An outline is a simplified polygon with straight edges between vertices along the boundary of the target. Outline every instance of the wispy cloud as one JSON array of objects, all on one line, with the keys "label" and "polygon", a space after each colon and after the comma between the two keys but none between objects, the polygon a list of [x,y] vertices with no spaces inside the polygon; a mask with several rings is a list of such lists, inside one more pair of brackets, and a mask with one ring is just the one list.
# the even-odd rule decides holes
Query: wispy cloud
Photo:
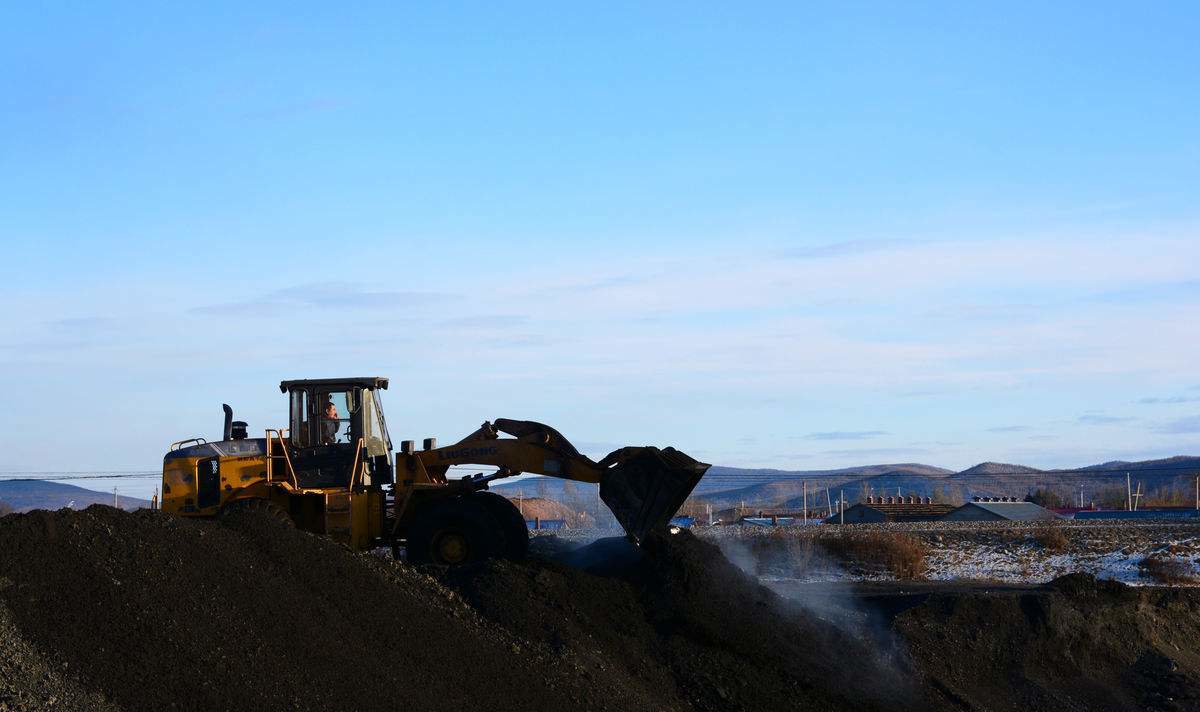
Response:
[{"label": "wispy cloud", "polygon": [[1200,296],[1200,280],[1170,280],[1168,281],[1152,282],[1115,290],[1107,290],[1096,293],[1087,298],[1092,301],[1109,302],[1127,304],[1141,302],[1173,301]]},{"label": "wispy cloud", "polygon": [[220,316],[243,315],[261,315],[298,309],[341,310],[371,310],[391,308],[402,306],[419,306],[454,298],[451,294],[434,292],[369,290],[355,283],[337,282],[320,282],[281,289],[269,293],[258,299],[221,303],[197,307],[190,310],[192,314]]},{"label": "wispy cloud", "polygon": [[523,325],[529,322],[529,317],[523,315],[509,314],[484,314],[447,319],[437,323],[440,326],[453,329],[508,329]]},{"label": "wispy cloud", "polygon": [[1155,428],[1158,432],[1170,434],[1181,434],[1200,433],[1200,415],[1195,415],[1176,419],[1165,423]]},{"label": "wispy cloud", "polygon": [[1200,402],[1200,396],[1176,396],[1174,397],[1151,397],[1139,399],[1136,403],[1143,404],[1179,404],[1196,402]]},{"label": "wispy cloud", "polygon": [[1006,433],[1027,432],[1033,430],[1033,427],[1025,425],[1011,425],[1009,426],[1004,426],[989,428],[988,427],[987,432],[1000,433]]},{"label": "wispy cloud", "polygon": [[832,450],[823,451],[821,454],[829,456],[845,458],[864,457],[875,457],[902,456],[924,454],[931,451],[923,448],[901,447],[892,447],[890,448],[871,448]]},{"label": "wispy cloud", "polygon": [[119,324],[118,320],[108,317],[88,316],[56,319],[45,322],[48,327],[54,330],[71,332],[101,329]]},{"label": "wispy cloud", "polygon": [[871,430],[873,431],[836,431],[816,432],[805,435],[803,439],[812,440],[832,441],[837,440],[864,440],[886,435],[886,431]]},{"label": "wispy cloud", "polygon": [[862,239],[828,244],[810,247],[794,248],[782,251],[781,255],[786,258],[799,259],[814,259],[863,254],[918,244],[916,241],[895,239]]},{"label": "wispy cloud", "polygon": [[1081,416],[1077,420],[1078,423],[1086,425],[1103,425],[1125,423],[1137,420],[1133,417],[1112,416],[1099,414],[1086,414]]}]

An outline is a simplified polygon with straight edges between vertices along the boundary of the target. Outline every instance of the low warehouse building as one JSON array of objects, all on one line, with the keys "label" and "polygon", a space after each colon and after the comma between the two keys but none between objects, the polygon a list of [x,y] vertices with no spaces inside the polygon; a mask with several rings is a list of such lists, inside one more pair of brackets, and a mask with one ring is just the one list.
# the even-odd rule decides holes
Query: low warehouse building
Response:
[{"label": "low warehouse building", "polygon": [[942,517],[942,521],[1047,521],[1060,519],[1055,513],[1034,503],[1005,498],[993,498],[973,501],[953,510]]},{"label": "low warehouse building", "polygon": [[835,514],[824,521],[829,524],[875,523],[921,521],[935,521],[954,509],[954,505],[932,502],[930,498],[906,497],[870,497],[866,503],[858,503],[846,509],[840,514]]}]

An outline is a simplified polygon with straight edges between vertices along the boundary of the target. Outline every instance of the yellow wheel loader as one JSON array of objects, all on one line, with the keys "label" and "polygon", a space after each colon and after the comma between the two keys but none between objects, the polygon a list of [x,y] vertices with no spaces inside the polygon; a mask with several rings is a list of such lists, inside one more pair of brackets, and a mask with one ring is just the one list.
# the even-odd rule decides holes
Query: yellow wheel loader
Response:
[{"label": "yellow wheel loader", "polygon": [[[600,496],[633,542],[639,542],[653,529],[665,526],[709,467],[672,448],[628,447],[616,450],[597,462],[581,454],[557,430],[535,422],[500,419],[489,422],[453,445],[438,447],[435,438],[426,438],[420,450],[408,439],[394,453],[381,406],[380,392],[388,388],[386,377],[294,380],[280,382],[280,390],[289,396],[289,427],[265,430],[265,438],[248,439],[246,422],[233,420],[232,410],[227,404],[221,441],[193,438],[172,444],[163,461],[162,510],[185,517],[215,517],[252,510],[293,522],[299,529],[324,534],[357,549],[388,547],[413,562],[458,565],[492,557],[521,558],[527,549],[528,535],[525,517],[505,498],[487,490],[490,482],[526,473],[599,484]],[[467,465],[496,468],[490,473],[450,479],[449,471]]]}]

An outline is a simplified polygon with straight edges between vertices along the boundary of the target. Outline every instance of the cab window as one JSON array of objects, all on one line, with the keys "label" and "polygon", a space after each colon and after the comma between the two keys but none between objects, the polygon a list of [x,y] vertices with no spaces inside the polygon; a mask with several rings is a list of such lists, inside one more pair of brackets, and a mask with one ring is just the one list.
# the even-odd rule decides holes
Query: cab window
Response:
[{"label": "cab window", "polygon": [[318,397],[314,402],[315,408],[314,418],[317,425],[316,444],[326,445],[351,443],[351,423],[352,407],[354,400],[350,391],[319,392]]},{"label": "cab window", "polygon": [[293,390],[291,394],[290,413],[290,437],[295,447],[308,447],[313,444],[312,434],[310,428],[308,397],[307,390]]}]

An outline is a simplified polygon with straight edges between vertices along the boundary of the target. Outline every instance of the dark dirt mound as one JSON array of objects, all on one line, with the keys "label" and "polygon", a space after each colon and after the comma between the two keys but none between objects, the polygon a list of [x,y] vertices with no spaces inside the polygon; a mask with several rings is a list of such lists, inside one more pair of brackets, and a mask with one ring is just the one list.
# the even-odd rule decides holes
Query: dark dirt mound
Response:
[{"label": "dark dirt mound", "polygon": [[[104,701],[101,695],[86,691],[68,675],[70,671],[64,666],[57,668],[50,665],[21,635],[15,627],[7,610],[0,605],[0,712],[19,710],[30,712],[48,712],[52,710],[89,710],[97,712],[120,712],[119,708]],[[0,589],[8,585],[8,579],[0,579]]]},{"label": "dark dirt mound", "polygon": [[933,594],[922,604],[900,614],[895,622],[922,673],[929,698],[965,709],[1012,710],[1200,710],[1200,608],[1200,598],[1193,589],[1133,588],[1078,573],[1060,578],[1036,592]]},{"label": "dark dirt mound", "polygon": [[[646,700],[626,692],[624,681],[572,666],[572,661],[527,650],[497,626],[487,623],[430,578],[386,559],[352,553],[334,543],[263,518],[247,517],[231,525],[181,520],[148,510],[131,514],[98,505],[83,511],[37,512],[0,519],[0,597],[12,620],[5,646],[21,648],[35,665],[72,678],[75,689],[99,694],[126,710],[325,710],[467,710],[489,700],[513,709],[646,709]],[[56,694],[12,679],[29,696]]]},{"label": "dark dirt mound", "polygon": [[[905,691],[900,673],[876,642],[849,635],[812,616],[801,615],[781,599],[727,562],[717,549],[685,531],[675,535],[653,535],[645,543],[646,557],[625,561],[620,574],[602,577],[552,561],[490,562],[473,568],[446,572],[443,579],[479,611],[520,637],[551,651],[624,668],[625,673],[664,698],[663,707],[680,705],[701,710],[784,709],[906,709],[920,706]],[[839,689],[849,676],[870,677],[884,687]],[[599,549],[589,546],[586,554],[556,551],[562,559],[592,562]],[[618,545],[601,540],[599,551],[619,550]]]},{"label": "dark dirt mound", "polygon": [[848,608],[822,609],[799,596],[779,597],[730,564],[716,548],[686,533],[650,536],[641,551],[607,540],[582,549],[536,540],[532,550],[573,562],[575,567],[541,557],[520,563],[498,561],[456,570],[416,569],[374,555],[362,554],[264,517],[244,516],[225,523],[180,520],[150,511],[128,513],[99,506],[83,511],[38,512],[0,518],[0,710],[352,710],[572,709],[587,710],[928,709],[959,710],[1200,710],[1200,590],[1131,588],[1082,576],[1065,577],[1041,589],[907,593],[901,606],[877,606],[868,598],[847,599]]}]

